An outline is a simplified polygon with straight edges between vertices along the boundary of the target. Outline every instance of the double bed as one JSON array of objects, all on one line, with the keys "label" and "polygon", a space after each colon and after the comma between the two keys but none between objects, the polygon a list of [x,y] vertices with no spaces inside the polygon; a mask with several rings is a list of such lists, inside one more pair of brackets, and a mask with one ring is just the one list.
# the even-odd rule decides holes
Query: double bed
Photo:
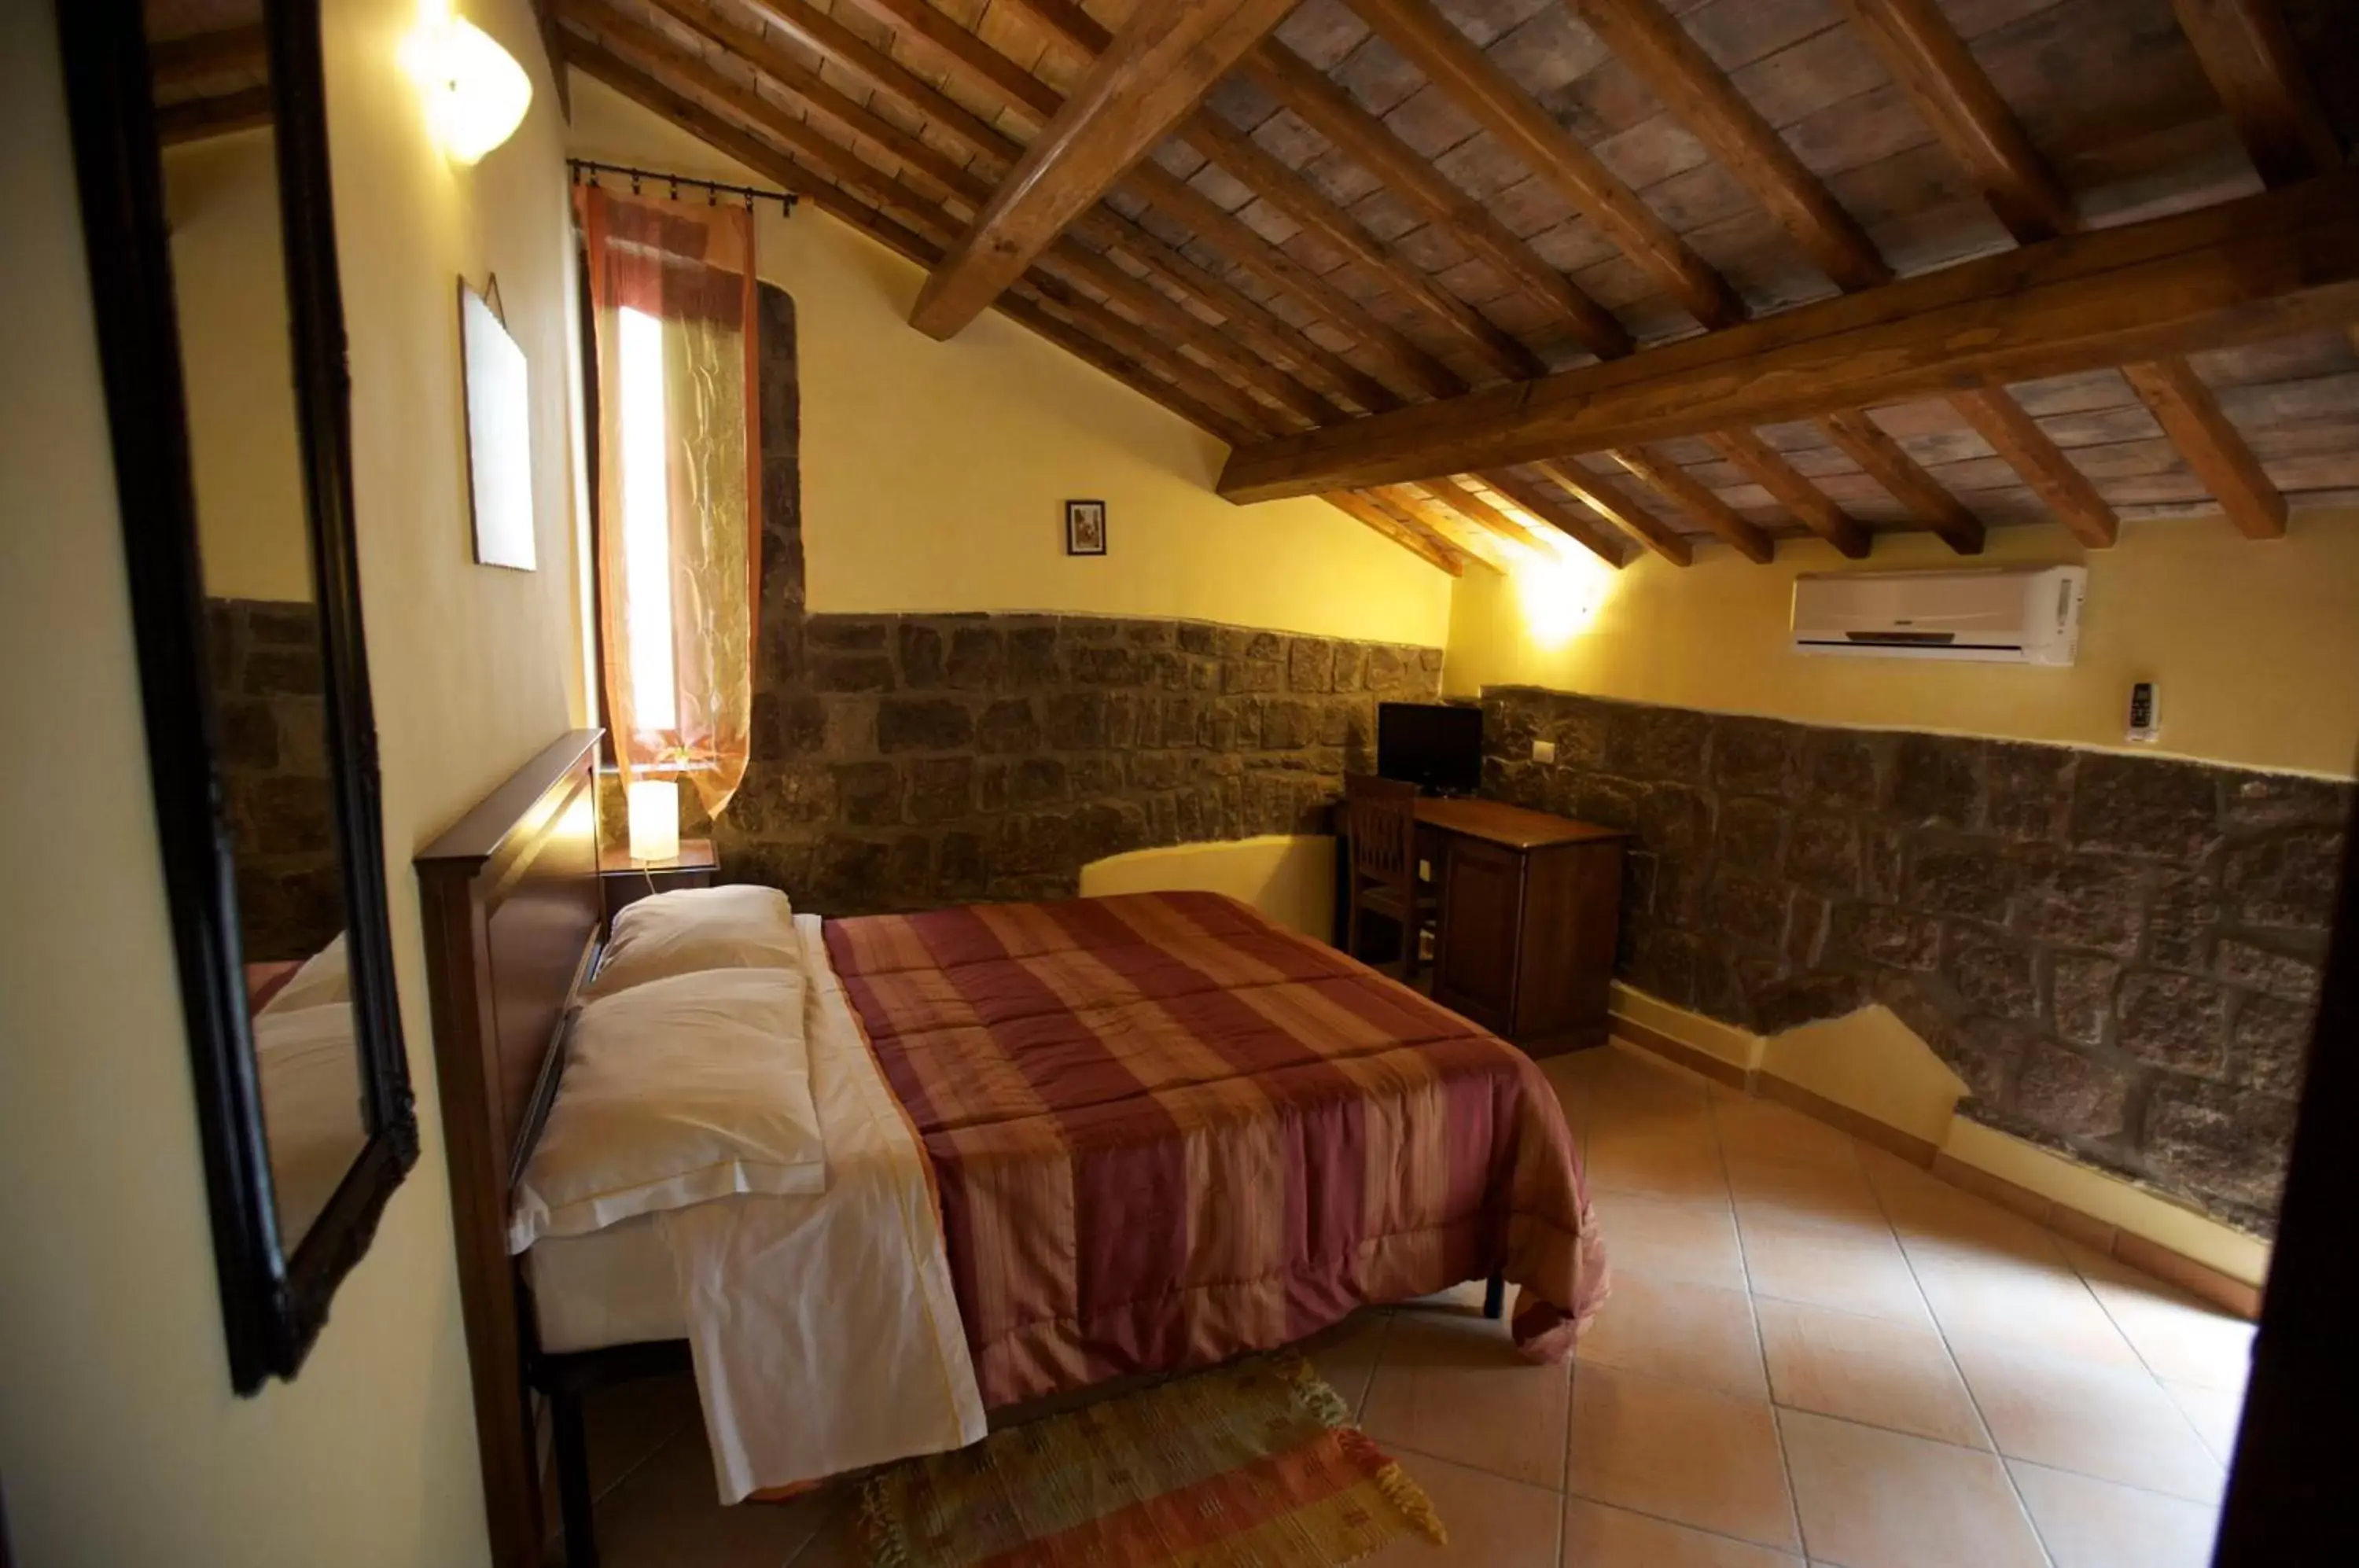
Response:
[{"label": "double bed", "polygon": [[[527,1387],[549,1395],[570,1559],[591,1561],[577,1396],[603,1377],[694,1363],[726,1496],[809,1478],[780,1472],[869,1454],[870,1426],[838,1433],[825,1413],[890,1403],[927,1340],[909,1312],[862,1312],[861,1292],[924,1299],[927,1247],[941,1260],[957,1323],[933,1332],[963,1355],[982,1405],[1004,1405],[1128,1375],[1203,1365],[1303,1338],[1366,1304],[1402,1301],[1485,1276],[1515,1285],[1514,1339],[1527,1356],[1561,1358],[1603,1296],[1603,1256],[1556,1096],[1527,1057],[1406,988],[1216,894],[1168,893],[825,920],[796,917],[810,985],[811,1071],[829,1151],[831,1198],[737,1197],[535,1243],[513,1264],[505,1247],[510,1197],[562,1072],[564,1018],[597,948],[593,855],[587,907],[560,886],[584,856],[561,843],[567,815],[590,799],[589,752],[557,746],[512,785],[503,806],[444,855],[421,857],[436,960],[437,1037],[495,1541],[505,1561],[533,1561],[541,1525]],[[894,1242],[916,1258],[899,1286],[867,1279],[877,1236],[901,1223],[931,1233]],[[582,945],[576,964],[560,962],[553,910],[573,910]],[[500,993],[529,969],[547,1005]],[[503,920],[521,897],[536,918]],[[899,1348],[862,1360],[868,1340]],[[526,961],[500,952],[511,930]]]}]

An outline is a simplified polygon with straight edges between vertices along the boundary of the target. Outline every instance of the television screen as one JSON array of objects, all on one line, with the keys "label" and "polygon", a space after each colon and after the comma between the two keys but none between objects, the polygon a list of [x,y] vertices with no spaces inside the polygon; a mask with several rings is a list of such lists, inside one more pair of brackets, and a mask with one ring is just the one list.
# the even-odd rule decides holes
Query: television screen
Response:
[{"label": "television screen", "polygon": [[1445,794],[1473,794],[1481,781],[1482,719],[1479,708],[1461,705],[1382,702],[1377,711],[1377,772],[1381,777],[1414,782],[1430,792]]}]

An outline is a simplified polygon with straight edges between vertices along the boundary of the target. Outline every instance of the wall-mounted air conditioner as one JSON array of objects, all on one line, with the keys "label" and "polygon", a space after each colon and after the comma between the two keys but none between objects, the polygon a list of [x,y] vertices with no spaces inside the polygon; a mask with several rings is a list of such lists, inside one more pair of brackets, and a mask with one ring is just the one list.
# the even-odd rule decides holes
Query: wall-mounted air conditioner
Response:
[{"label": "wall-mounted air conditioner", "polygon": [[2087,570],[2077,566],[1982,568],[1935,572],[1808,573],[1796,580],[1791,626],[1794,648],[1802,653],[2008,662],[2067,667],[2074,662]]}]

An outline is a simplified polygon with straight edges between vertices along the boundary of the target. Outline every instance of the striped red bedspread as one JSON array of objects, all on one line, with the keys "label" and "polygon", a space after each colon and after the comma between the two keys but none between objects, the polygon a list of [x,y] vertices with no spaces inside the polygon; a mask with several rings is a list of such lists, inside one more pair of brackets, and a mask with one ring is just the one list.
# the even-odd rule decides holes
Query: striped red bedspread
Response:
[{"label": "striped red bedspread", "polygon": [[831,920],[826,944],[885,1072],[933,1160],[953,1279],[984,1401],[995,1406],[1133,1373],[1203,1364],[1303,1338],[1365,1303],[1404,1301],[1500,1269],[1520,1290],[1512,1323],[1516,1344],[1536,1359],[1561,1359],[1604,1296],[1607,1272],[1578,1162],[1553,1089],[1523,1053],[1389,979],[1218,894],[1163,893]]}]

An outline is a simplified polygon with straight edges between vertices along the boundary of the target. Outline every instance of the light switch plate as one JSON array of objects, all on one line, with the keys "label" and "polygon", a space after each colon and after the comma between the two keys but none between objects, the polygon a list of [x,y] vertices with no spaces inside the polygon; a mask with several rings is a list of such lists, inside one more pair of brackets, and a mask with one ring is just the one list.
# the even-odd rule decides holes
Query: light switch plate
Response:
[{"label": "light switch plate", "polygon": [[2136,681],[2132,685],[2125,739],[2133,743],[2152,744],[2158,741],[2159,730],[2158,703],[2158,687],[2153,681]]},{"label": "light switch plate", "polygon": [[1556,746],[1553,742],[1542,740],[1535,740],[1532,745],[1532,760],[1544,763],[1553,763],[1556,759]]}]

